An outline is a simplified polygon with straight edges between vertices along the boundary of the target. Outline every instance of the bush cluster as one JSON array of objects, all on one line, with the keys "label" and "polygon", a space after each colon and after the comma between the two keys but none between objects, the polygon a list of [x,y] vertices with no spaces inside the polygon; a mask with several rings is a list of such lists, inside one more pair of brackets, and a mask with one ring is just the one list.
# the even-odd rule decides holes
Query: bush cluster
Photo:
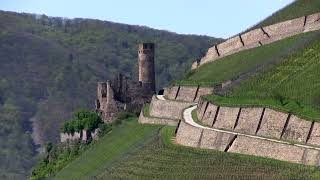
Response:
[{"label": "bush cluster", "polygon": [[82,109],[75,112],[74,117],[73,119],[66,122],[64,124],[62,128],[62,131],[65,133],[73,134],[75,132],[79,132],[85,129],[91,132],[95,130],[95,129],[99,127],[99,125],[103,123],[100,116],[95,112],[88,110]]}]

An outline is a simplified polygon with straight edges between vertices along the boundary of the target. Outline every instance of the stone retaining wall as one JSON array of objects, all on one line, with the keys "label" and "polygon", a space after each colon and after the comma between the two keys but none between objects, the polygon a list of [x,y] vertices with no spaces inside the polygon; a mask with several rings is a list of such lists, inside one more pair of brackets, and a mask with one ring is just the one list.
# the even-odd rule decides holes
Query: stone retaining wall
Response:
[{"label": "stone retaining wall", "polygon": [[157,99],[154,95],[153,97],[150,106],[150,115],[153,117],[163,118],[172,119],[181,119],[183,110],[192,105],[194,103],[187,102],[173,101],[167,100],[165,101]]},{"label": "stone retaining wall", "polygon": [[239,115],[240,108],[224,107],[220,107],[219,110],[218,114],[214,123],[213,122],[213,127],[216,128],[224,129],[229,130],[233,130],[235,126],[237,119],[238,113]]},{"label": "stone retaining wall", "polygon": [[262,115],[264,109],[262,108],[242,108],[239,116],[238,123],[235,129],[235,131],[242,133],[255,134],[258,128],[260,119]]},{"label": "stone retaining wall", "polygon": [[176,138],[176,142],[179,144],[191,147],[199,147],[200,145],[200,141],[203,131],[203,129],[192,126],[188,124],[183,121],[181,121],[177,131]]},{"label": "stone retaining wall", "polygon": [[306,143],[307,138],[312,124],[312,122],[303,120],[304,119],[299,118],[296,116],[292,115],[289,120],[288,124],[285,130],[282,138],[287,140],[300,142],[302,143]]},{"label": "stone retaining wall", "polygon": [[165,89],[164,95],[167,99],[172,100],[182,101],[189,102],[198,102],[201,96],[211,94],[213,93],[213,88],[207,87],[188,86],[174,86]]},{"label": "stone retaining wall", "polygon": [[167,119],[163,118],[147,117],[144,116],[143,111],[140,114],[139,119],[139,123],[144,124],[153,124],[162,125],[177,126],[178,124],[178,120]]},{"label": "stone retaining wall", "polygon": [[195,69],[207,63],[212,62],[216,60],[231,54],[244,50],[253,48],[270,43],[281,40],[285,38],[293,36],[301,33],[319,30],[320,28],[320,13],[310,15],[282,22],[264,27],[258,28],[237,36],[231,38],[222,43],[212,47],[208,50],[205,56],[199,61],[193,62],[191,69]]},{"label": "stone retaining wall", "polygon": [[232,140],[232,139],[236,136],[232,134],[219,132],[206,129],[204,129],[203,132],[202,137],[199,144],[200,144],[199,147],[202,148],[209,149],[213,149],[221,151],[225,151]]},{"label": "stone retaining wall", "polygon": [[198,119],[203,125],[217,129],[228,130],[249,135],[256,135],[258,136],[276,139],[282,139],[283,141],[301,143],[320,147],[320,123],[313,122],[302,119],[294,115],[276,111],[268,108],[253,107],[251,108],[243,107],[245,108],[235,107],[220,107],[201,98],[198,105],[197,112]]},{"label": "stone retaining wall", "polygon": [[257,135],[271,138],[275,138],[280,139],[282,135],[282,133],[285,127],[288,116],[288,114],[280,112],[270,109],[266,108],[264,115],[262,119],[260,128],[257,133]]},{"label": "stone retaining wall", "polygon": [[266,140],[252,138],[243,136],[239,136],[234,142],[230,148],[228,152],[231,152],[244,154],[265,157],[270,158],[297,163],[301,163],[302,158],[305,148],[295,146],[287,144],[283,144]]},{"label": "stone retaining wall", "polygon": [[231,133],[226,132],[222,132],[193,126],[183,121],[181,121],[179,126],[177,130],[176,139],[176,143],[186,146],[197,148],[211,149],[220,151],[237,153],[257,156],[281,160],[290,162],[295,163],[318,166],[320,165],[320,151],[316,149],[312,149],[299,146],[292,145],[288,143],[284,143],[240,135],[236,135]]}]

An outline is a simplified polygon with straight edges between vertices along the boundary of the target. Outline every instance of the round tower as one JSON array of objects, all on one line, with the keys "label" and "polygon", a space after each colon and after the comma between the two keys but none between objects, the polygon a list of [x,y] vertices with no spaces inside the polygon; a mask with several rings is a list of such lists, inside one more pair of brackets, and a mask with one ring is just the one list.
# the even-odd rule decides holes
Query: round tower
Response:
[{"label": "round tower", "polygon": [[155,67],[154,62],[155,48],[154,43],[141,43],[143,44],[139,44],[138,52],[139,62],[139,81],[141,85],[145,91],[145,93],[155,93]]}]

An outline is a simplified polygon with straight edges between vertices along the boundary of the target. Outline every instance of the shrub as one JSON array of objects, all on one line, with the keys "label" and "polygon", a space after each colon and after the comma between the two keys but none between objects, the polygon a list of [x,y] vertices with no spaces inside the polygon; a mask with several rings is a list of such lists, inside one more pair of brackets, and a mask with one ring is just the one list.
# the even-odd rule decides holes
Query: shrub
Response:
[{"label": "shrub", "polygon": [[91,132],[98,128],[99,124],[102,124],[103,122],[98,114],[95,112],[83,109],[76,111],[74,115],[74,119],[68,121],[64,123],[62,130],[65,133],[69,133],[73,134],[75,132],[79,132],[83,130],[84,129],[86,129]]}]

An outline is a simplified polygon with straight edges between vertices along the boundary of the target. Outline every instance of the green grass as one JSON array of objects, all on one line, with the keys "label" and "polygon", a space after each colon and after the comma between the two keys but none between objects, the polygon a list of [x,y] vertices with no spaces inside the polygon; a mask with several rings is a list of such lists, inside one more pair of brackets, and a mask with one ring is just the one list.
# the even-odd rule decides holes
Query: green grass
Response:
[{"label": "green grass", "polygon": [[108,134],[103,137],[95,144],[91,148],[86,151],[79,157],[73,161],[58,173],[53,179],[85,179],[89,177],[93,176],[104,168],[110,165],[115,159],[119,158],[124,154],[133,149],[135,145],[142,143],[147,139],[157,132],[160,126],[143,125],[138,124],[136,118],[132,119],[124,122],[120,125],[115,128]]},{"label": "green grass", "polygon": [[257,157],[237,154],[227,153],[211,150],[205,150],[185,147],[178,145],[172,144],[172,137],[174,137],[174,127],[166,127],[161,129],[160,135],[153,140],[146,144],[138,150],[107,169],[103,173],[99,175],[99,178],[106,179],[311,179],[309,178],[317,179],[319,176],[319,170],[314,167],[292,164],[280,161]]},{"label": "green grass", "polygon": [[316,13],[320,12],[320,1],[318,0],[297,0],[295,2],[275,13],[258,24],[259,25],[254,26],[254,28],[258,27],[265,26],[269,25],[288,20]]},{"label": "green grass", "polygon": [[191,112],[192,118],[197,124],[200,124],[204,126],[200,120],[199,119],[197,115],[197,109],[195,109]]},{"label": "green grass", "polygon": [[192,85],[213,86],[216,84],[221,83],[228,80],[236,78],[243,74],[257,71],[259,68],[264,69],[268,68],[273,67],[284,60],[296,50],[298,49],[302,49],[308,44],[313,42],[318,32],[313,32],[311,33],[301,34],[296,36],[279,41],[271,44],[237,53],[207,64],[200,67],[196,70],[189,73],[184,79],[176,81],[175,84],[186,85]]},{"label": "green grass", "polygon": [[144,105],[143,108],[143,115],[146,117],[150,117],[151,116],[150,113],[150,104],[148,103]]}]

